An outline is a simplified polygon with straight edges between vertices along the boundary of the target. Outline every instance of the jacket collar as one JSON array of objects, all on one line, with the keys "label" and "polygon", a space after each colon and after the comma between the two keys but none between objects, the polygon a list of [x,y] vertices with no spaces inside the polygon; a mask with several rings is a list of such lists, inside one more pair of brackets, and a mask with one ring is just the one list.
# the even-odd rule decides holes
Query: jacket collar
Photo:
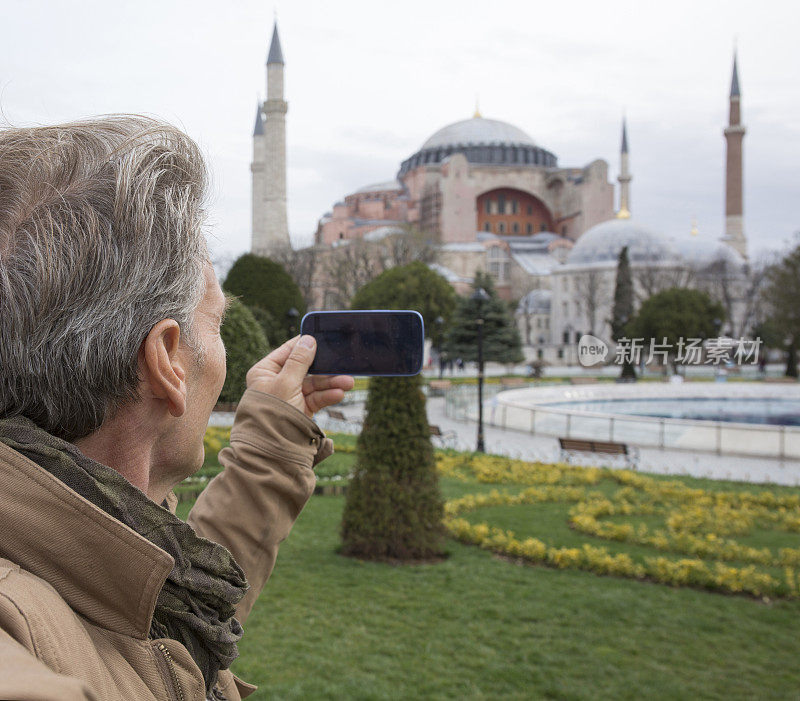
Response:
[{"label": "jacket collar", "polygon": [[175,562],[170,555],[75,492],[39,465],[0,442],[0,555],[10,560],[51,584],[73,610],[103,628],[144,640],[148,635],[157,597]]}]

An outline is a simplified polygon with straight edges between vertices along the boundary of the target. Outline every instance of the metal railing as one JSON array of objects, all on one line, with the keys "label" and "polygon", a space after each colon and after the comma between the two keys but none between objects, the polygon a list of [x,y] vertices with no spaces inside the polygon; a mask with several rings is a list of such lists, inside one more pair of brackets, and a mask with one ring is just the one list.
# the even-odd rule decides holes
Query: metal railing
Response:
[{"label": "metal railing", "polygon": [[[606,440],[665,450],[683,450],[735,456],[766,457],[784,460],[800,460],[800,427],[654,417],[573,410],[545,405],[530,406],[508,401],[499,401],[496,396],[484,403],[484,422],[488,425],[538,435],[596,440]],[[448,417],[458,420],[477,420],[477,393],[474,388],[461,386],[446,391],[445,412]]]}]

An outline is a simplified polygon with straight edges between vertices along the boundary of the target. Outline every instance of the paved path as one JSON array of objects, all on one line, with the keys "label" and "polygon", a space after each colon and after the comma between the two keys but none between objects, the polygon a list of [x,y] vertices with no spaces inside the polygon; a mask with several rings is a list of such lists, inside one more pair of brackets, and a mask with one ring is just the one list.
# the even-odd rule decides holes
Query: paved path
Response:
[{"label": "paved path", "polygon": [[[657,449],[641,448],[638,469],[644,472],[663,474],[687,474],[697,477],[800,486],[800,462],[773,459],[720,456],[710,453],[697,453],[686,451],[662,451]],[[534,461],[557,462],[561,454],[556,437],[532,436],[523,432],[486,426],[484,430],[485,452]],[[459,421],[445,416],[445,398],[429,398],[427,404],[429,423],[440,427],[442,432],[453,431],[456,435],[456,447],[461,450],[474,450],[477,442],[477,424],[473,421]],[[344,410],[344,414],[350,419],[357,421],[363,418],[364,405],[351,405]],[[605,461],[597,456],[588,456],[587,460],[575,460],[585,464],[608,464],[612,466],[624,466],[623,462]],[[318,416],[317,420],[325,430],[335,431],[340,425],[324,416]],[[487,406],[487,412],[492,410]]]},{"label": "paved path", "polygon": [[[644,472],[663,474],[684,474],[697,477],[800,486],[800,462],[773,459],[718,456],[714,454],[641,448],[638,469]],[[485,452],[533,461],[558,462],[560,455],[556,437],[532,436],[523,432],[486,426],[484,430]],[[443,432],[453,431],[456,435],[456,448],[460,450],[474,450],[476,445],[477,424],[473,421],[460,421],[445,416],[445,398],[433,397],[427,401],[428,422],[433,425],[438,425]],[[330,419],[325,412],[321,412],[314,418],[324,431],[352,431],[353,425],[363,419],[364,407],[362,403],[343,407],[342,411],[350,421],[349,426]],[[210,425],[232,425],[233,414],[213,414]],[[583,464],[621,466],[620,462],[607,462],[597,456],[588,456]],[[486,411],[492,411],[488,405]]]}]

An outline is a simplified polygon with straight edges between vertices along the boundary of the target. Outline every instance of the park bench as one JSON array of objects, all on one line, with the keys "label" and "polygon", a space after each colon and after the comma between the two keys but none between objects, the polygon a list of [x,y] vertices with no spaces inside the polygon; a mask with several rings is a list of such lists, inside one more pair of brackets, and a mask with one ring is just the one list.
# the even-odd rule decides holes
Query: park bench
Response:
[{"label": "park bench", "polygon": [[446,390],[451,387],[451,382],[448,380],[431,380],[428,385],[429,395],[434,397],[439,396],[444,396]]},{"label": "park bench", "polygon": [[455,431],[448,431],[442,432],[441,428],[437,425],[430,425],[430,434],[432,439],[440,448],[456,448],[456,441],[457,435]]},{"label": "park bench", "polygon": [[341,411],[337,409],[326,408],[325,411],[330,419],[341,424],[341,429],[347,433],[360,433],[362,427],[361,422],[349,418]]},{"label": "park bench", "polygon": [[570,459],[573,453],[588,453],[618,456],[622,456],[627,464],[635,470],[639,456],[638,449],[632,446],[622,443],[610,441],[590,440],[569,438],[559,438],[559,442],[561,450],[561,459],[566,462],[570,462]]}]

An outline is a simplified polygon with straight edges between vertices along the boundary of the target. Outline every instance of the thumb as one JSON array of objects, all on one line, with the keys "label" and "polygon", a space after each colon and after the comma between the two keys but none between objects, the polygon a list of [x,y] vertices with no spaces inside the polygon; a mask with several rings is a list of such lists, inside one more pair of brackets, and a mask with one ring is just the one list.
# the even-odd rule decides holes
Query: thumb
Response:
[{"label": "thumb", "polygon": [[309,335],[303,335],[297,341],[279,374],[283,382],[293,387],[301,385],[303,380],[307,374],[308,370],[314,359],[316,351],[316,341],[314,337]]}]

